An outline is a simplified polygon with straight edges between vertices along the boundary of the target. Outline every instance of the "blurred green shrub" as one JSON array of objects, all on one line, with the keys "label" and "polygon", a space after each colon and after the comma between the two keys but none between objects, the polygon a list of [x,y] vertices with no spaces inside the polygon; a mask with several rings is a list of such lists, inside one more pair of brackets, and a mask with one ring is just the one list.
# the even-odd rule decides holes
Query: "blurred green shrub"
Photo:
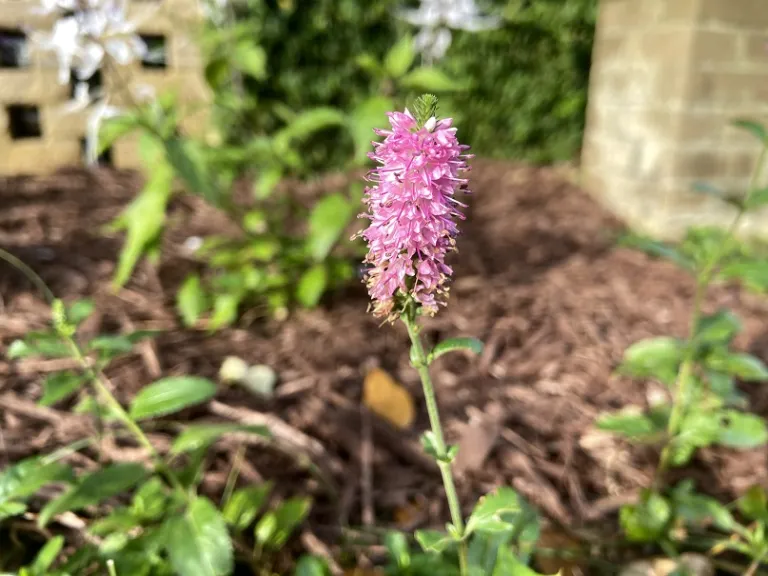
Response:
[{"label": "blurred green shrub", "polygon": [[[455,115],[465,139],[478,155],[546,162],[571,158],[578,150],[583,129],[589,68],[594,30],[597,0],[496,0],[489,3],[490,9],[505,16],[501,29],[477,34],[453,31],[454,42],[440,65],[450,76],[468,84],[468,89],[441,97],[441,115]],[[295,0],[250,0],[233,6],[238,21],[265,53],[265,75],[261,78],[246,76],[243,87],[253,104],[244,118],[231,123],[226,138],[244,130],[270,134],[282,128],[297,111],[324,105],[348,111],[385,88],[366,68],[362,54],[379,62],[404,33],[416,31],[394,17],[396,9],[404,4],[395,0],[321,0],[301,5]],[[353,144],[337,129],[331,129],[306,142],[304,159],[307,170],[342,167]]]}]

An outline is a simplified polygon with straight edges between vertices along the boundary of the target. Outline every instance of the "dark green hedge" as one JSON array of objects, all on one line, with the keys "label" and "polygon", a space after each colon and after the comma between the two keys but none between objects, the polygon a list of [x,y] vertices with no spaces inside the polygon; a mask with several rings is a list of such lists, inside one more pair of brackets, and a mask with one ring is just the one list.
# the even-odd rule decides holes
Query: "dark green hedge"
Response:
[{"label": "dark green hedge", "polygon": [[[469,81],[470,89],[441,99],[443,112],[457,116],[462,136],[478,155],[514,158],[543,162],[571,158],[579,148],[583,128],[588,74],[597,0],[497,0],[488,7],[504,14],[504,25],[498,30],[476,34],[455,32],[452,46],[441,66],[454,77]],[[380,59],[409,27],[392,16],[399,3],[392,0],[250,0],[245,14],[251,22],[258,22],[259,43],[267,50],[268,79],[248,86],[258,102],[252,121],[257,130],[270,132],[280,126],[283,105],[295,111],[314,106],[336,106],[348,110],[378,87],[356,64],[355,57],[366,51]],[[328,151],[317,151],[317,161],[329,158]]]}]

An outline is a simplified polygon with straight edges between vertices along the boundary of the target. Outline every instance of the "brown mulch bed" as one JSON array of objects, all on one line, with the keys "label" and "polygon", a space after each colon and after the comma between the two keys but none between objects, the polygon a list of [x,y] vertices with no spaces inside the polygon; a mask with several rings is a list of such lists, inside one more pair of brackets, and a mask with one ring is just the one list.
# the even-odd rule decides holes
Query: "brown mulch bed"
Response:
[{"label": "brown mulch bed", "polygon": [[[478,160],[472,174],[471,206],[455,260],[456,279],[448,308],[427,322],[425,333],[430,340],[464,334],[485,340],[486,348],[479,360],[457,354],[439,359],[433,371],[449,441],[477,442],[468,452],[482,449],[482,435],[469,435],[466,430],[492,430],[496,440],[486,461],[461,475],[460,493],[467,506],[485,491],[502,484],[515,486],[553,520],[574,526],[602,521],[651,479],[655,456],[594,431],[596,414],[631,404],[643,405],[656,386],[612,375],[627,345],[645,336],[685,334],[693,288],[691,278],[671,265],[613,245],[622,226],[575,186],[553,170]],[[440,495],[440,478],[417,444],[428,422],[421,404],[416,424],[410,431],[398,431],[360,409],[362,376],[374,364],[386,369],[421,400],[418,378],[408,363],[408,338],[401,326],[382,326],[367,314],[363,286],[330,296],[321,310],[297,313],[284,323],[256,319],[243,326],[212,334],[179,328],[172,303],[176,287],[192,263],[182,247],[185,237],[227,227],[227,223],[196,202],[177,203],[173,208],[163,261],[157,268],[142,264],[125,290],[112,294],[110,283],[121,239],[106,237],[101,228],[125,206],[137,189],[137,177],[109,172],[70,171],[44,180],[16,179],[0,180],[0,245],[28,262],[62,298],[95,297],[101,313],[84,328],[89,332],[155,327],[166,331],[153,346],[115,362],[108,372],[119,398],[125,400],[159,375],[191,373],[214,378],[224,357],[231,355],[272,366],[280,376],[275,399],[263,402],[239,389],[223,387],[215,404],[188,412],[188,419],[247,417],[254,412],[279,417],[303,447],[281,450],[260,446],[248,449],[246,479],[272,478],[281,493],[311,493],[318,496],[312,526],[324,541],[331,541],[338,522],[359,525],[363,520],[406,527],[443,523],[448,515]],[[0,465],[69,442],[89,427],[63,410],[41,410],[33,404],[40,395],[42,375],[61,364],[28,361],[0,364]],[[768,479],[766,449],[735,453],[707,449],[687,472],[700,479],[699,488],[727,499],[748,486]],[[0,265],[0,339],[3,353],[12,340],[46,324],[50,313],[39,296],[14,270]],[[732,307],[746,324],[737,346],[765,357],[768,300],[727,287],[715,289],[706,308]],[[219,446],[208,483],[212,491],[221,487],[237,446],[227,442]],[[749,388],[754,411],[768,417],[768,392],[758,386]],[[319,466],[315,473],[295,458],[297,450],[306,452]],[[129,448],[113,446],[114,457],[133,457]],[[165,439],[161,429],[153,437]]]}]

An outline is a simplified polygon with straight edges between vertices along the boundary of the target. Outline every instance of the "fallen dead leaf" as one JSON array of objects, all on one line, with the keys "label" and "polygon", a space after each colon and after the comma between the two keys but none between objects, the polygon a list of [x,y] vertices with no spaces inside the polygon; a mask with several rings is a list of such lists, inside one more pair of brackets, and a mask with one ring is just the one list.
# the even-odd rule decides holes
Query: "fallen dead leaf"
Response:
[{"label": "fallen dead leaf", "polygon": [[406,429],[413,424],[415,417],[415,408],[412,396],[403,386],[398,383],[385,371],[379,368],[374,368],[368,372],[364,380],[363,404],[375,413],[399,428]]}]

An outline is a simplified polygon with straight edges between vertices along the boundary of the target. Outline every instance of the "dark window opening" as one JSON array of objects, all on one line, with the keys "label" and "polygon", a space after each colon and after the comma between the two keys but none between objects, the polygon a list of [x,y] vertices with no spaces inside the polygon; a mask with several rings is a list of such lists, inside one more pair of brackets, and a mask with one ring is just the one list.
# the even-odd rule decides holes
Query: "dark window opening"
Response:
[{"label": "dark window opening", "polygon": [[[96,164],[100,166],[113,166],[113,157],[112,148],[108,147],[99,154]],[[88,163],[87,145],[85,137],[80,140],[81,148],[81,158],[84,164]]]},{"label": "dark window opening", "polygon": [[19,30],[6,29],[0,28],[0,68],[19,68],[27,65],[28,61],[28,52],[27,39],[25,34]]},{"label": "dark window opening", "polygon": [[37,138],[41,137],[42,133],[40,123],[40,116],[38,107],[30,105],[11,105],[6,108],[9,120],[10,136],[14,140]]},{"label": "dark window opening", "polygon": [[88,85],[89,95],[93,98],[102,86],[102,75],[100,70],[96,70],[92,76],[86,80],[79,80],[76,75],[75,71],[73,70],[70,76],[70,98],[75,99],[78,84],[85,83]]},{"label": "dark window opening", "polygon": [[167,52],[166,47],[167,45],[165,36],[159,35],[140,35],[147,47],[147,53],[142,60],[142,67],[150,69],[162,69],[167,68]]}]

